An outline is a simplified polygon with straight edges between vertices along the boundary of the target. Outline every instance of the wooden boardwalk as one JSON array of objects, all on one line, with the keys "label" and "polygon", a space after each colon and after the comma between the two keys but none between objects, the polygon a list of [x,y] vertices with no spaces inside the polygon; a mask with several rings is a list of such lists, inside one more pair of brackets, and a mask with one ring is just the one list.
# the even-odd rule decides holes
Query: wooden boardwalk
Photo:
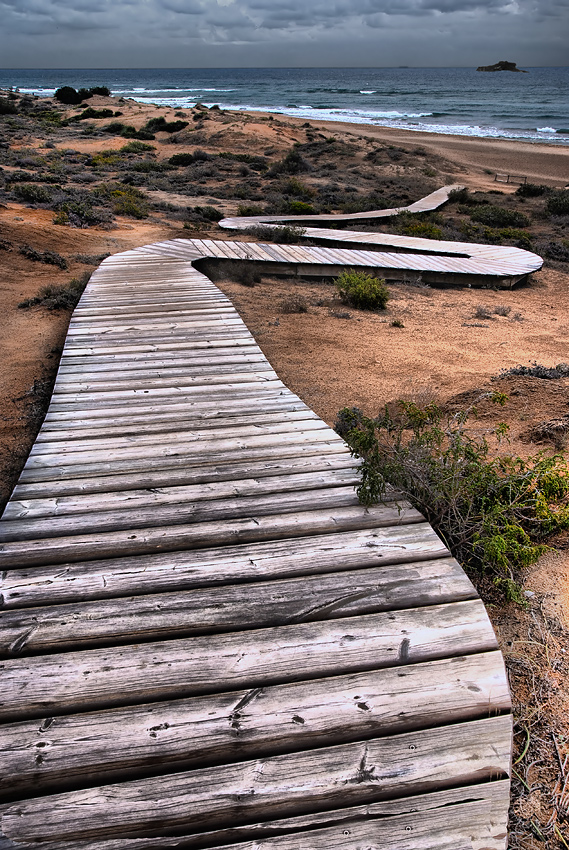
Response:
[{"label": "wooden boardwalk", "polygon": [[[369,250],[351,250],[338,253],[336,263],[343,253],[361,256],[351,262],[353,266],[368,266],[392,279],[405,279],[409,275],[419,277],[426,284],[511,287],[526,280],[528,275],[542,267],[543,259],[532,252],[510,246],[445,241],[380,233],[374,233],[314,227],[314,223],[362,221],[391,217],[402,212],[420,213],[437,209],[447,201],[451,191],[463,187],[456,183],[439,189],[422,199],[406,207],[351,214],[329,214],[306,216],[264,216],[225,218],[218,223],[224,228],[241,230],[260,225],[269,227],[287,223],[302,226],[307,237],[320,242],[364,247]],[[368,256],[373,250],[373,266]]]},{"label": "wooden boardwalk", "polygon": [[419,513],[405,503],[360,507],[353,491],[358,472],[344,442],[279,380],[227,298],[190,263],[200,246],[176,241],[112,256],[94,274],[72,318],[49,412],[0,524],[1,610],[0,850],[104,850],[180,848],[239,850],[505,850],[511,747],[510,701],[502,659],[488,617],[469,580]]}]

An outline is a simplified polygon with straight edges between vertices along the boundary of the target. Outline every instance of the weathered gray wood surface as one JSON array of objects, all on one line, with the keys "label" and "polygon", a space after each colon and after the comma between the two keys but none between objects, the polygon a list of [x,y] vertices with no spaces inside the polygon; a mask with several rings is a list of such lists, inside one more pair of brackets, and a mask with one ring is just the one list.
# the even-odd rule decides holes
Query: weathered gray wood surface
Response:
[{"label": "weathered gray wood surface", "polygon": [[[375,848],[405,850],[500,850],[504,849],[511,733],[507,680],[492,628],[470,581],[419,513],[392,493],[386,503],[364,509],[354,495],[358,467],[341,439],[280,382],[226,298],[190,262],[216,245],[203,239],[198,247],[175,241],[108,258],[91,280],[71,322],[50,410],[0,525],[1,603],[0,660],[0,849],[99,850],[172,847],[299,850]],[[225,245],[223,256],[277,257],[276,248]],[[297,247],[285,253],[289,263],[298,262]],[[330,263],[332,249],[318,255]]]}]

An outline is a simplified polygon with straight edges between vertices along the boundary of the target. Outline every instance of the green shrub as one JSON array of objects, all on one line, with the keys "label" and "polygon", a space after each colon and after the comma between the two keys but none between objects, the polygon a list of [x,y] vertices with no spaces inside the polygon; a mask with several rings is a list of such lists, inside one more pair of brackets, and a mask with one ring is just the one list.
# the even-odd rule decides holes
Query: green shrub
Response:
[{"label": "green shrub", "polygon": [[270,172],[271,175],[286,174],[295,174],[306,171],[310,169],[309,163],[304,159],[299,150],[293,148],[282,160],[276,163],[271,167]]},{"label": "green shrub", "polygon": [[101,86],[97,86],[87,89],[82,87],[77,91],[72,86],[64,86],[57,89],[54,95],[55,99],[64,104],[69,105],[76,105],[96,95],[110,96],[110,91],[107,87]]},{"label": "green shrub", "polygon": [[62,269],[67,269],[67,263],[64,257],[57,253],[52,251],[38,251],[30,246],[26,245],[20,246],[20,254],[33,261],[45,263],[51,265],[55,265]]},{"label": "green shrub", "polygon": [[187,166],[191,165],[194,161],[194,156],[190,153],[178,153],[169,158],[168,162],[173,166],[177,167],[182,166]]},{"label": "green shrub", "polygon": [[161,172],[168,170],[169,166],[166,164],[161,163],[154,160],[142,160],[131,165],[130,167],[133,171],[142,173]]},{"label": "green shrub", "polygon": [[528,376],[548,380],[553,380],[563,378],[569,376],[569,365],[565,363],[560,363],[553,367],[547,367],[534,361],[530,366],[519,365],[500,372],[500,377],[517,376]]},{"label": "green shrub", "polygon": [[101,128],[104,132],[113,135],[121,135],[124,129],[127,125],[119,121],[115,121]]},{"label": "green shrub", "polygon": [[145,141],[154,140],[155,136],[145,129],[137,130],[133,125],[126,125],[122,122],[114,121],[102,128],[103,132],[131,139],[137,139]]},{"label": "green shrub", "polygon": [[19,183],[14,186],[14,192],[18,198],[29,203],[50,203],[52,199],[52,195],[49,189],[45,186],[27,183]]},{"label": "green shrub", "polygon": [[255,205],[238,205],[237,216],[248,217],[259,216],[264,214],[263,208]]},{"label": "green shrub", "polygon": [[404,234],[415,237],[439,240],[442,239],[443,233],[441,228],[431,222],[410,222],[405,224],[402,229]]},{"label": "green shrub", "polygon": [[110,202],[116,215],[123,215],[139,219],[148,217],[149,213],[149,205],[146,196],[139,190],[133,186],[122,184],[104,184],[94,189],[94,194]]},{"label": "green shrub", "polygon": [[147,122],[144,129],[150,132],[163,132],[174,133],[180,131],[188,126],[189,122],[180,120],[171,122],[167,122],[163,116],[152,118]]},{"label": "green shrub", "polygon": [[17,114],[18,110],[16,104],[11,99],[4,97],[0,97],[0,115],[12,115]]},{"label": "green shrub", "polygon": [[515,194],[520,197],[535,197],[543,195],[550,191],[548,186],[540,184],[526,183],[520,185],[516,190]]},{"label": "green shrub", "polygon": [[385,285],[385,281],[377,278],[365,272],[351,269],[343,272],[336,280],[335,285],[343,302],[357,309],[368,310],[385,310],[389,297],[389,293]]},{"label": "green shrub", "polygon": [[113,110],[104,108],[99,110],[93,109],[92,107],[88,107],[73,120],[79,121],[89,119],[102,119],[112,117],[114,116]]},{"label": "green shrub", "polygon": [[492,204],[483,204],[468,212],[473,220],[492,227],[526,227],[530,225],[530,219],[524,214],[515,210],[506,209]]},{"label": "green shrub", "polygon": [[306,231],[304,228],[293,225],[285,225],[272,228],[272,241],[278,244],[295,244],[300,242],[305,237]]},{"label": "green shrub", "polygon": [[569,190],[564,189],[553,192],[548,199],[546,203],[546,212],[550,215],[569,215]]},{"label": "green shrub", "polygon": [[210,205],[202,206],[197,205],[193,208],[195,213],[196,213],[203,219],[208,221],[217,222],[224,218],[223,213],[218,210]]},{"label": "green shrub", "polygon": [[64,86],[59,88],[55,91],[54,98],[61,103],[68,105],[76,105],[86,98],[70,86]]},{"label": "green shrub", "polygon": [[26,309],[35,306],[41,306],[53,311],[64,309],[65,310],[73,310],[80,298],[90,277],[90,273],[87,272],[79,278],[73,278],[68,284],[60,285],[52,284],[42,287],[36,295],[19,303],[19,308]]},{"label": "green shrub", "polygon": [[132,154],[147,152],[156,150],[155,146],[146,143],[141,141],[136,140],[132,140],[122,147],[120,148],[119,153],[123,154],[127,154],[134,153]]},{"label": "green shrub", "polygon": [[303,201],[297,200],[292,200],[287,205],[287,212],[291,214],[298,215],[306,214],[307,215],[316,215],[316,209],[310,204]]},{"label": "green shrub", "polygon": [[305,200],[312,198],[316,195],[316,191],[311,187],[304,184],[296,177],[289,177],[283,184],[281,188],[282,194],[296,196]]},{"label": "green shrub", "polygon": [[[521,568],[535,562],[546,549],[544,542],[550,535],[569,527],[569,476],[566,462],[561,456],[527,458],[507,456],[491,458],[486,438],[470,437],[465,430],[468,412],[446,417],[434,403],[422,408],[400,401],[400,416],[394,417],[387,411],[376,419],[365,417],[357,408],[341,410],[335,430],[349,443],[353,453],[363,457],[358,495],[362,504],[370,504],[385,496],[389,482],[425,516],[458,560],[472,571],[491,574],[494,582],[508,597],[521,601],[519,578]],[[506,433],[507,426],[502,423],[497,430],[498,438]],[[506,397],[499,395],[494,399],[502,404]]]}]

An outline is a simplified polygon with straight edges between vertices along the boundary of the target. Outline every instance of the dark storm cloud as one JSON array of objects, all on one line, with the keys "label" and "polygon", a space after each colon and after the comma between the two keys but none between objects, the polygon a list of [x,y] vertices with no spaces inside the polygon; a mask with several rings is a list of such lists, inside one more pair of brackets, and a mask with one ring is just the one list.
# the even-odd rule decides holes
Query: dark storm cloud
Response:
[{"label": "dark storm cloud", "polygon": [[[3,66],[68,66],[124,67],[130,65],[218,65],[293,64],[363,65],[408,63],[428,65],[483,64],[510,55],[520,64],[565,64],[569,0],[0,0],[0,54]],[[182,46],[185,42],[193,46],[190,58]]]}]

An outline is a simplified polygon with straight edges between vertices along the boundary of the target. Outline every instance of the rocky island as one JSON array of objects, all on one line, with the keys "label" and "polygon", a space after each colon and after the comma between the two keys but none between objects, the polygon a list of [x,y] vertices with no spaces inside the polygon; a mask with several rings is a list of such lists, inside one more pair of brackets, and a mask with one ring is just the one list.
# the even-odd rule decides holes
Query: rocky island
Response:
[{"label": "rocky island", "polygon": [[477,71],[491,72],[500,71],[509,71],[521,73],[528,73],[527,71],[517,68],[516,63],[503,60],[498,62],[493,65],[483,66],[478,66]]}]

